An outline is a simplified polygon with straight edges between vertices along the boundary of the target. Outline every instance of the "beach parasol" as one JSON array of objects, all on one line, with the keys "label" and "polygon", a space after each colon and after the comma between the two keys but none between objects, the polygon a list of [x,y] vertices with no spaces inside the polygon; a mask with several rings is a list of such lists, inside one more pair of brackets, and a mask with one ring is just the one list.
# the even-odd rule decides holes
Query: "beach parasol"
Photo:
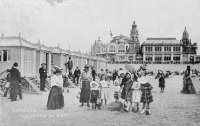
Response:
[{"label": "beach parasol", "polygon": [[134,67],[128,64],[126,64],[125,67],[130,73],[135,73],[136,71]]}]

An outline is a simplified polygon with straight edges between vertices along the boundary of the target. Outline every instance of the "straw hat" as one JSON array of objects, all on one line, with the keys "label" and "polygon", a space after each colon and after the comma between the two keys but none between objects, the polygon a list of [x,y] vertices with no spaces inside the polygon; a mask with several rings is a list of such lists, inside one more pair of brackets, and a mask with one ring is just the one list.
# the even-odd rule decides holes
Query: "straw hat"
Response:
[{"label": "straw hat", "polygon": [[90,87],[98,88],[99,85],[98,84],[96,81],[91,81],[90,83]]}]

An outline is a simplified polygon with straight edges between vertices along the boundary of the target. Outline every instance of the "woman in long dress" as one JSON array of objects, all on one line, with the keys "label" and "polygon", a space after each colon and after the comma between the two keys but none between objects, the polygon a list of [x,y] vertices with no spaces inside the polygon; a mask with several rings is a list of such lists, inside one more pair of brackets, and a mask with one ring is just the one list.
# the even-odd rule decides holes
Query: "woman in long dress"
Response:
[{"label": "woman in long dress", "polygon": [[47,108],[49,110],[51,110],[60,109],[64,107],[64,97],[62,93],[63,91],[63,84],[62,71],[60,69],[56,69],[56,71],[55,71],[53,76],[51,78],[51,89],[48,97]]},{"label": "woman in long dress", "polygon": [[83,73],[82,74],[82,83],[80,97],[80,102],[82,107],[84,104],[85,103],[87,103],[88,108],[90,105],[89,106],[90,94],[90,81],[92,80],[92,76],[90,71],[89,73],[89,67],[90,66],[86,65]]}]

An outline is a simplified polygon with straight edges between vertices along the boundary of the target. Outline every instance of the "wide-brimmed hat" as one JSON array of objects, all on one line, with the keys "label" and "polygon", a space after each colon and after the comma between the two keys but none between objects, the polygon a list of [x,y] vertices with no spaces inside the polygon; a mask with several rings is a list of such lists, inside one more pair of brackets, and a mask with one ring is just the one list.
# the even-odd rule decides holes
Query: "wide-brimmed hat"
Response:
[{"label": "wide-brimmed hat", "polygon": [[96,88],[100,87],[99,86],[99,84],[95,81],[91,81],[90,83],[90,87],[94,87],[93,86]]}]

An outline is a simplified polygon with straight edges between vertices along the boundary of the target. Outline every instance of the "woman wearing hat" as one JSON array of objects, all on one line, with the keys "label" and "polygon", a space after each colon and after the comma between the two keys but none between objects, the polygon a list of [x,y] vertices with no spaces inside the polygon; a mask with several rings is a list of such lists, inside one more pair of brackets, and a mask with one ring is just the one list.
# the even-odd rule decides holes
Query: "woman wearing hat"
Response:
[{"label": "woman wearing hat", "polygon": [[89,66],[87,65],[85,65],[85,68],[83,73],[82,74],[82,83],[80,97],[80,103],[82,103],[81,106],[83,106],[85,102],[86,103],[87,103],[88,108],[90,105],[89,106],[90,94],[90,81],[92,80],[92,76],[90,71],[89,73]]},{"label": "woman wearing hat", "polygon": [[51,110],[60,109],[64,107],[64,97],[62,93],[63,91],[63,82],[62,73],[61,69],[55,69],[54,74],[51,78],[51,89],[48,97],[47,108],[49,110]]}]

